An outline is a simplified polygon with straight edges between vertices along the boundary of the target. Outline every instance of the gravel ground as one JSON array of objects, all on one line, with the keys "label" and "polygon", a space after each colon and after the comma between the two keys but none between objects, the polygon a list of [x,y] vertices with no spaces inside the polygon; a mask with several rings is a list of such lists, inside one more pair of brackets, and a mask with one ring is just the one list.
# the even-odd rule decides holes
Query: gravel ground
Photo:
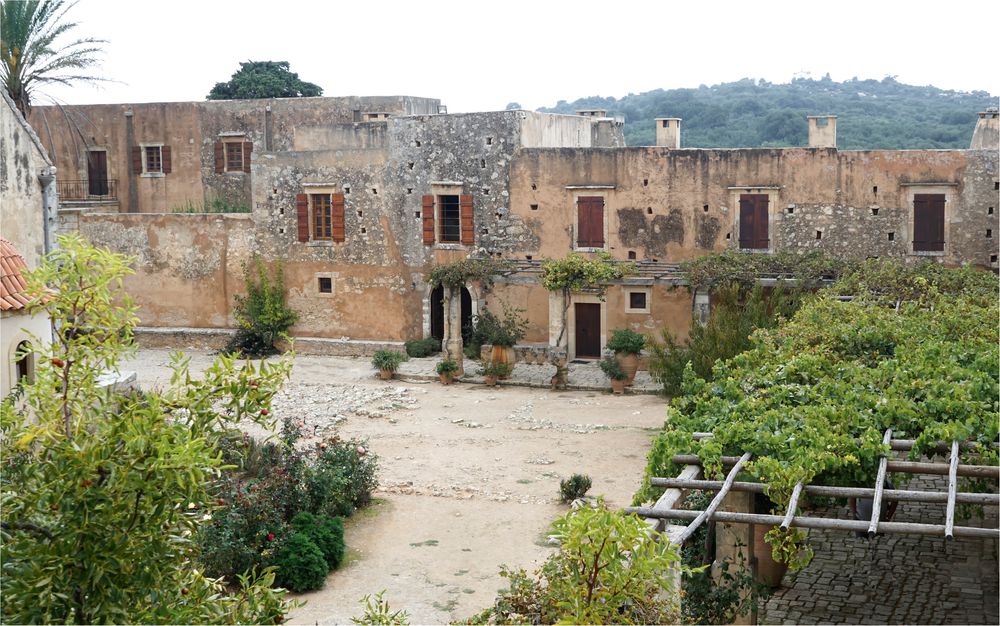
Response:
[{"label": "gravel ground", "polygon": [[[551,551],[545,536],[548,525],[568,508],[558,501],[558,481],[580,471],[593,478],[592,495],[603,495],[612,506],[627,506],[640,479],[652,435],[663,425],[664,401],[654,395],[615,395],[592,391],[568,391],[459,383],[447,386],[425,381],[380,381],[366,359],[298,355],[290,381],[273,405],[274,416],[301,419],[316,438],[335,432],[343,437],[368,439],[369,449],[380,457],[380,485],[375,504],[351,518],[346,525],[348,564],[330,575],[323,590],[298,596],[307,603],[288,617],[295,624],[350,623],[350,618],[361,614],[361,597],[384,590],[391,607],[408,609],[413,624],[442,623],[465,618],[491,604],[497,590],[506,586],[497,571],[501,564],[535,569]],[[142,388],[169,382],[168,350],[142,350],[127,367],[136,371]],[[189,350],[192,371],[198,372],[213,360],[207,351]]]}]

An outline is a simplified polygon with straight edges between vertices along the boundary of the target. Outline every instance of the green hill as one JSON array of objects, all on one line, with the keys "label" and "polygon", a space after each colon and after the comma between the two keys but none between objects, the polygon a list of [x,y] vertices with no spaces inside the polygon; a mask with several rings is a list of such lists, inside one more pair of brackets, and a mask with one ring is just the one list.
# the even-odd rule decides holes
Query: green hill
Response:
[{"label": "green hill", "polygon": [[806,146],[808,141],[807,115],[837,114],[838,148],[843,149],[911,149],[968,148],[979,111],[997,104],[997,99],[984,91],[962,92],[902,84],[890,76],[880,81],[853,79],[837,83],[827,76],[822,79],[795,79],[785,85],[747,78],[736,82],[693,88],[649,91],[620,98],[587,97],[569,103],[562,99],[556,106],[538,111],[572,114],[576,109],[606,108],[610,115],[623,115],[625,119],[624,133],[628,146],[655,145],[654,117],[682,117],[682,146],[710,148]]}]

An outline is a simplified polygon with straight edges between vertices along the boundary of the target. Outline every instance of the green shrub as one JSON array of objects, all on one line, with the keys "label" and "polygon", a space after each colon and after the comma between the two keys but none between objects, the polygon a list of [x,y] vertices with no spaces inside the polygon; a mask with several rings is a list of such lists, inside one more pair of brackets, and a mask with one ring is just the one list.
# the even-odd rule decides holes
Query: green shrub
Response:
[{"label": "green shrub", "polygon": [[277,584],[294,592],[303,592],[322,588],[329,570],[327,562],[320,548],[311,540],[307,534],[300,532],[292,532],[282,543],[278,551],[275,561],[277,567],[276,578]]},{"label": "green shrub", "polygon": [[611,338],[608,342],[606,348],[614,352],[630,355],[640,355],[645,345],[646,337],[630,329],[626,328],[614,330]]},{"label": "green shrub", "polygon": [[570,478],[560,481],[560,495],[563,502],[570,502],[583,497],[592,486],[592,481],[589,476],[581,474],[573,474]]},{"label": "green shrub", "polygon": [[423,358],[441,352],[441,340],[432,336],[427,338],[408,341],[404,343],[406,354],[412,358]]},{"label": "green shrub", "polygon": [[486,308],[472,318],[473,334],[476,340],[480,345],[485,344],[508,347],[513,346],[525,336],[528,325],[527,321],[521,314],[523,310],[514,308],[504,301],[502,305],[503,311],[503,317],[498,316]]},{"label": "green shrub", "polygon": [[560,542],[559,552],[549,557],[533,578],[523,570],[512,570],[502,567],[500,574],[509,580],[509,588],[500,592],[491,608],[479,614],[469,622],[503,624],[543,624],[566,623],[589,624],[677,624],[679,616],[672,576],[675,567],[682,567],[675,547],[650,535],[646,523],[640,518],[609,509],[600,500],[596,508],[584,507],[572,511],[552,524],[554,535]]},{"label": "green shrub", "polygon": [[609,379],[617,381],[622,380],[627,380],[628,376],[624,371],[618,361],[612,358],[604,358],[599,365],[600,368]]},{"label": "green shrub", "polygon": [[444,358],[436,366],[436,371],[438,374],[449,375],[454,375],[458,370],[458,362],[450,358]]},{"label": "green shrub", "polygon": [[404,610],[392,611],[387,600],[383,600],[384,589],[377,594],[364,596],[362,601],[365,605],[365,611],[360,618],[351,618],[352,623],[361,626],[409,626],[409,613]]},{"label": "green shrub", "polygon": [[[285,302],[283,266],[283,260],[276,260],[273,265],[273,272],[269,272],[267,267],[260,257],[254,256],[252,263],[244,263],[243,270],[247,291],[246,296],[236,295],[234,313],[238,326],[236,335],[232,338],[223,351],[227,353],[237,353],[249,356],[265,356],[277,353],[275,342],[284,336],[298,318],[297,313],[289,308]],[[256,269],[256,279],[251,266]]]},{"label": "green shrub", "polygon": [[306,510],[316,515],[331,517],[351,515],[356,508],[366,506],[378,484],[376,475],[378,466],[377,456],[367,451],[365,442],[356,440],[342,440],[335,438],[321,443],[319,452],[304,473]]},{"label": "green shrub", "polygon": [[320,549],[322,553],[330,571],[336,569],[342,562],[345,551],[343,521],[339,518],[331,518],[323,516],[316,516],[304,511],[297,514],[291,521],[292,528],[308,536]]},{"label": "green shrub", "polygon": [[494,376],[501,378],[509,376],[513,369],[512,365],[508,363],[491,360],[486,360],[480,367],[481,374],[485,376]]},{"label": "green shrub", "polygon": [[400,352],[393,350],[379,350],[374,353],[371,363],[376,369],[381,370],[395,372],[401,363],[407,359],[406,355]]}]

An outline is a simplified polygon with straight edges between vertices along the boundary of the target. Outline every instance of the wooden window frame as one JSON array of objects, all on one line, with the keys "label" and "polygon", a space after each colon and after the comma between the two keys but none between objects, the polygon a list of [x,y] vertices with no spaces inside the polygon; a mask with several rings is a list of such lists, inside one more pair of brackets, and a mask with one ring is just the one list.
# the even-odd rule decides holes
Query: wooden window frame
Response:
[{"label": "wooden window frame", "polygon": [[[244,159],[243,142],[242,139],[239,141],[223,141],[224,153],[224,159],[225,163],[224,168],[227,173],[232,172],[242,172],[244,167]],[[238,151],[238,155],[234,154]]]},{"label": "wooden window frame", "polygon": [[[764,254],[773,253],[776,249],[776,235],[779,231],[780,221],[782,217],[780,187],[766,186],[737,186],[729,187],[730,202],[732,207],[731,238],[730,245],[735,248],[744,252]],[[766,195],[768,203],[767,207],[768,231],[767,248],[743,248],[740,244],[740,216],[741,212],[740,201],[742,195]]]},{"label": "wooden window frame", "polygon": [[[651,290],[648,288],[627,288],[625,291],[625,312],[628,314],[649,314],[651,310],[650,308],[651,304]],[[645,306],[640,308],[636,308],[632,306],[631,298],[633,294],[642,294],[644,297]]]},{"label": "wooden window frame", "polygon": [[[934,193],[918,193],[913,195],[912,205],[912,233],[911,244],[912,252],[916,254],[929,253],[945,253],[945,214],[947,202],[946,194]],[[940,223],[937,227],[941,241],[929,241],[918,240],[918,233],[922,229],[918,227],[918,222],[923,226],[923,230],[927,231],[935,228],[935,224],[928,224],[929,221],[937,221],[939,217],[931,214],[940,211]]]},{"label": "wooden window frame", "polygon": [[[437,242],[443,244],[462,244],[461,194],[441,194],[435,196],[437,230]],[[445,212],[446,209],[445,198],[454,198],[454,238],[445,238],[446,221]]]},{"label": "wooden window frame", "polygon": [[[310,240],[315,241],[333,241],[333,203],[332,194],[328,193],[309,193],[309,208]],[[317,206],[317,203],[325,200],[325,206]]]},{"label": "wooden window frame", "polygon": [[[952,182],[905,182],[900,185],[908,210],[906,226],[900,234],[897,230],[895,240],[903,244],[908,255],[930,257],[945,256],[949,254],[950,226],[958,185]],[[943,196],[944,200],[943,217],[943,244],[940,250],[918,250],[914,248],[916,220],[915,209],[917,196]]]},{"label": "wooden window frame", "polygon": [[[161,177],[166,175],[163,169],[163,144],[140,144],[140,149],[142,168],[141,175],[145,177]],[[150,155],[156,153],[155,163],[158,168],[152,169]]]}]

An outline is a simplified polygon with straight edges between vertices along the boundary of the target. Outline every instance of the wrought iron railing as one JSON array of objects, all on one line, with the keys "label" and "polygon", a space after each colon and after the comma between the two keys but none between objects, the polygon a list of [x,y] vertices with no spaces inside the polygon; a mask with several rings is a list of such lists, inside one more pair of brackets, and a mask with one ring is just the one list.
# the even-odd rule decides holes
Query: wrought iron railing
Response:
[{"label": "wrought iron railing", "polygon": [[57,180],[57,192],[61,200],[118,200],[118,187],[116,179],[68,180]]}]

